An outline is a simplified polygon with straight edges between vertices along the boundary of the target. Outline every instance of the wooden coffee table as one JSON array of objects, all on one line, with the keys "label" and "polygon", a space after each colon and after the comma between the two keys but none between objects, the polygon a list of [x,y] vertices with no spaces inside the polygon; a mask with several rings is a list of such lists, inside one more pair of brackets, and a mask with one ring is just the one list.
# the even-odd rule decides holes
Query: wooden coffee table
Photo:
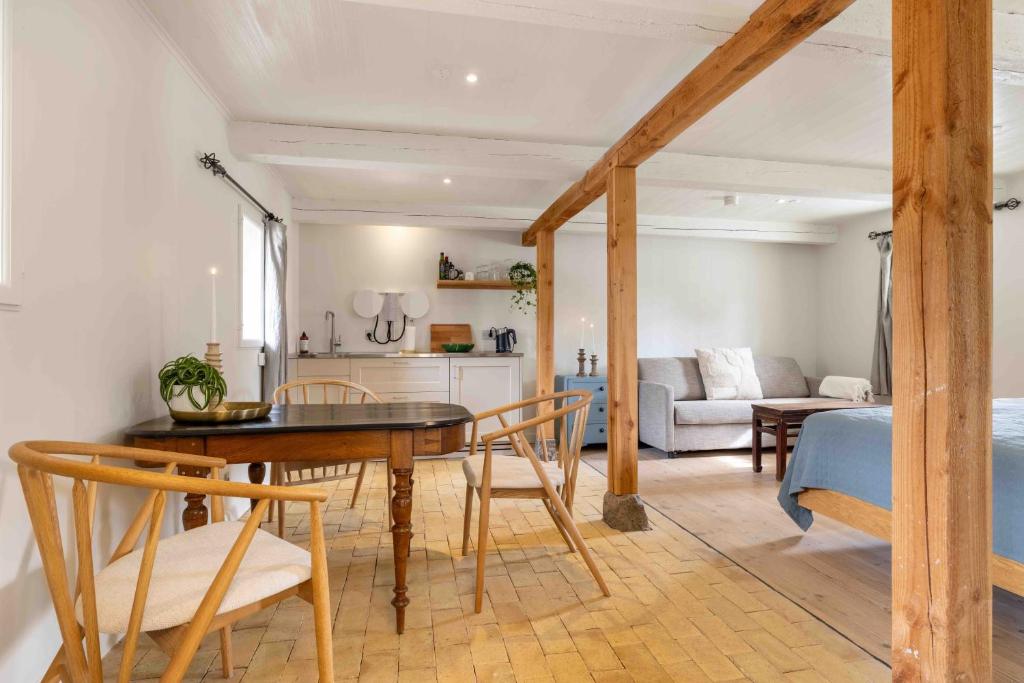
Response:
[{"label": "wooden coffee table", "polygon": [[826,399],[822,398],[790,403],[752,403],[752,463],[754,472],[762,472],[762,434],[770,434],[776,437],[776,481],[782,481],[786,471],[788,447],[788,437],[797,435],[806,418],[816,413],[835,410],[877,407],[879,404],[837,399]]}]

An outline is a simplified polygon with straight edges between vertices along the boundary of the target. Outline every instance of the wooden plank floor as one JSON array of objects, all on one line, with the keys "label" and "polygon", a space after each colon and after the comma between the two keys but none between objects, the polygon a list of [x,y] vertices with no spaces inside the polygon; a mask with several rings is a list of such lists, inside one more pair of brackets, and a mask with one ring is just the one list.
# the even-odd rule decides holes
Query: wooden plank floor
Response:
[{"label": "wooden plank floor", "polygon": [[[766,457],[762,474],[751,472],[749,451],[718,452],[670,459],[656,449],[641,449],[640,488],[643,498],[652,506],[878,658],[889,662],[891,573],[890,545],[826,518],[818,517],[809,531],[804,534],[781,509],[776,500],[778,486],[774,478],[774,457]],[[994,654],[997,681],[1024,681],[1024,599],[996,588],[994,604]],[[606,454],[599,450],[585,450],[585,461],[604,472]]]},{"label": "wooden plank floor", "polygon": [[[414,532],[407,631],[401,638],[395,634],[391,595],[393,573],[390,534],[384,533],[383,466],[375,465],[371,488],[352,511],[347,509],[351,481],[325,485],[336,488],[325,517],[328,539],[337,680],[384,681],[734,681],[884,681],[891,675],[883,664],[667,518],[652,512],[653,531],[620,534],[600,522],[600,506],[607,482],[591,467],[582,468],[576,508],[577,517],[614,596],[603,598],[581,561],[567,550],[538,501],[495,501],[493,508],[485,610],[478,616],[472,610],[474,556],[460,554],[464,481],[459,460],[418,461],[414,489]],[[317,677],[311,611],[305,603],[292,600],[247,619],[235,633],[236,681],[315,681]],[[144,638],[133,669],[134,680],[157,679],[168,659]],[[187,680],[220,681],[216,638],[206,639]],[[287,516],[291,541],[308,542],[308,520],[299,512]],[[110,679],[117,670],[120,652],[116,647],[104,662]]]}]

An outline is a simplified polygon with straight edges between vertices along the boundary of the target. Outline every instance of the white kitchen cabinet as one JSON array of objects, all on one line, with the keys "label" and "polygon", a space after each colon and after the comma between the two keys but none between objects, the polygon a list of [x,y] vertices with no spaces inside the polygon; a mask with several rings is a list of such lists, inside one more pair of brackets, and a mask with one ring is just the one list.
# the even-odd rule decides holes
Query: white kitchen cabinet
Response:
[{"label": "white kitchen cabinet", "polygon": [[[498,357],[451,358],[451,369],[450,402],[466,407],[471,413],[477,413],[521,400],[521,370],[519,357]],[[495,416],[483,421],[480,426],[480,436],[488,432],[501,429],[501,425]],[[510,424],[521,421],[520,410],[509,414],[506,418]],[[471,425],[467,425],[467,440],[471,433]]]},{"label": "white kitchen cabinet", "polygon": [[445,357],[412,357],[408,358],[359,358],[351,360],[351,380],[367,387],[378,393],[404,394],[427,393],[436,394],[440,392],[449,393],[449,359]]},{"label": "white kitchen cabinet", "polygon": [[346,358],[342,359],[335,358],[313,359],[302,358],[297,360],[296,373],[298,378],[323,377],[335,379],[347,379],[351,376],[350,360]]},{"label": "white kitchen cabinet", "polygon": [[449,403],[449,391],[441,392],[376,392],[379,397],[385,402],[390,403],[421,402]]}]

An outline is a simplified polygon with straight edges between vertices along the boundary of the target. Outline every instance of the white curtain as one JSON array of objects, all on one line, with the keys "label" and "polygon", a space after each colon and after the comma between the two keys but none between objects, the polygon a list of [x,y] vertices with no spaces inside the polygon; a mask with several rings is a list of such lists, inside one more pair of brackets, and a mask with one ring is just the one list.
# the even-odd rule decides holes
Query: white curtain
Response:
[{"label": "white curtain", "polygon": [[275,389],[286,381],[287,342],[286,305],[286,276],[287,254],[286,225],[278,221],[264,216],[265,236],[265,261],[264,276],[265,280],[264,339],[264,351],[267,360],[262,374],[262,392],[263,400],[268,402],[272,401]]},{"label": "white curtain", "polygon": [[893,339],[892,316],[892,234],[878,237],[877,244],[880,256],[880,269],[879,292],[874,354],[872,363],[871,382],[873,392],[877,395],[892,395],[892,359]]}]

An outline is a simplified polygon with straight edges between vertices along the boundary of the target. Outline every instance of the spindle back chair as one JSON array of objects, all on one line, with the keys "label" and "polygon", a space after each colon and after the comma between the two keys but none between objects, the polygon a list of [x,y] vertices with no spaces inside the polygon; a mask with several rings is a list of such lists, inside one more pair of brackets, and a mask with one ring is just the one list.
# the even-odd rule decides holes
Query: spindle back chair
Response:
[{"label": "spindle back chair", "polygon": [[[219,477],[226,461],[204,456],[80,442],[37,441],[16,443],[8,452],[16,465],[63,642],[42,680],[102,683],[104,676],[100,645],[100,624],[126,623],[123,652],[117,681],[128,682],[141,633],[146,632],[171,659],[161,681],[181,681],[204,636],[220,631],[222,674],[231,677],[231,626],[240,619],[295,594],[313,605],[320,681],[333,681],[333,657],[325,539],[319,521],[327,493],[224,481]],[[178,557],[157,557],[158,547],[173,539],[179,549],[198,539],[233,531],[238,525],[242,528],[235,539],[222,538],[223,561],[212,577],[201,598],[194,591],[177,603],[180,610],[185,599],[198,603],[190,618],[174,623],[170,616],[157,629],[145,630],[149,592],[178,579],[196,580],[196,571]],[[100,484],[150,491],[105,565],[97,572],[93,549],[94,521]],[[259,530],[259,522],[272,499],[308,504],[311,518],[311,547],[308,553]],[[210,496],[212,524],[162,539],[160,535],[168,491]],[[288,578],[277,581],[278,592],[267,595],[237,577],[244,558],[249,572],[258,572],[265,559],[283,550],[296,560],[293,585]],[[69,581],[54,481],[57,477],[71,480],[72,514],[78,573],[73,584]],[[111,591],[103,573],[117,563],[140,560],[128,614],[127,603],[110,597],[124,598],[131,587]],[[224,521],[224,496],[258,501],[245,525]],[[107,458],[120,461],[144,461],[164,466],[160,472],[110,466],[100,461]],[[177,466],[209,468],[212,479],[173,474]],[[220,610],[230,591],[232,609]],[[146,531],[141,551],[135,548]],[[105,588],[97,592],[97,578]],[[87,461],[67,456],[86,456]]]},{"label": "spindle back chair", "polygon": [[[470,456],[462,464],[467,480],[463,543],[463,555],[467,554],[470,536],[473,492],[477,491],[480,501],[477,558],[475,609],[479,613],[482,609],[485,563],[491,498],[540,499],[571,552],[579,551],[603,593],[608,596],[610,592],[573,519],[572,508],[579,468],[584,429],[593,397],[589,391],[575,390],[543,395],[475,414],[470,442]],[[542,439],[548,425],[560,429],[555,462],[541,461],[524,432],[532,429]],[[510,425],[506,414],[530,406],[538,408],[540,416]],[[515,456],[504,456],[493,454],[493,442],[506,438],[510,441]],[[502,429],[479,436],[480,421],[496,416]],[[478,441],[484,444],[484,456],[477,455]],[[569,415],[574,415],[571,435],[567,426]]]},{"label": "spindle back chair", "polygon": [[[354,507],[363,483],[368,464],[367,460],[345,460],[340,453],[338,461],[294,461],[273,463],[271,469],[271,485],[293,486],[340,480],[356,477],[349,508]],[[274,402],[278,404],[309,404],[318,402],[322,404],[383,403],[382,399],[373,391],[362,385],[348,380],[309,378],[286,383],[275,389]],[[278,533],[283,539],[285,525],[284,502],[277,504]],[[390,501],[391,479],[390,460],[387,464],[387,488]],[[358,462],[358,471],[352,474],[349,467]],[[390,528],[390,505],[386,503],[388,522]],[[274,514],[271,508],[269,517],[272,522]]]}]

